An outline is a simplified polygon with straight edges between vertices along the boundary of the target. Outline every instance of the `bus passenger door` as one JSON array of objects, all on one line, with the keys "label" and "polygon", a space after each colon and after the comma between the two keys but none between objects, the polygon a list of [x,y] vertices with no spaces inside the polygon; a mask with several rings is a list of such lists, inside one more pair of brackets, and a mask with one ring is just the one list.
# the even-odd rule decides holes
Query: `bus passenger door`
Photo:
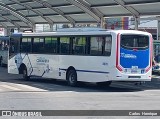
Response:
[{"label": "bus passenger door", "polygon": [[11,38],[10,40],[9,51],[8,55],[9,53],[8,60],[8,73],[18,74],[20,72],[18,70],[20,63],[21,60],[19,59],[21,59],[19,51],[19,45],[20,37],[14,37],[16,38]]}]

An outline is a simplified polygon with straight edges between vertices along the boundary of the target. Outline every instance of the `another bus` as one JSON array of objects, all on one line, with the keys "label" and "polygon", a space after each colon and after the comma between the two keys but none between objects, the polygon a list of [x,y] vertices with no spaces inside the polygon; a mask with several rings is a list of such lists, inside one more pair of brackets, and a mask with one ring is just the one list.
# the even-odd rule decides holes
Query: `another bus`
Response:
[{"label": "another bus", "polygon": [[8,63],[8,53],[9,41],[9,37],[7,36],[0,36],[0,66],[7,65]]},{"label": "another bus", "polygon": [[156,56],[160,54],[160,40],[153,40],[153,49],[154,53],[153,51],[154,54],[152,55]]},{"label": "another bus", "polygon": [[106,86],[110,85],[112,81],[151,81],[152,63],[152,35],[149,33],[140,31],[132,30],[110,30],[100,29],[71,28],[55,32],[33,33],[17,33],[11,35],[8,65],[8,72],[14,74],[23,74],[23,79],[28,79],[32,76],[36,76],[48,78],[61,79],[66,80],[70,86],[75,86],[78,81],[87,82],[95,82],[98,84],[105,84]]},{"label": "another bus", "polygon": [[160,40],[153,40],[153,54],[154,52],[153,57],[153,62],[154,60],[153,64],[152,71],[154,73],[159,73],[160,75]]}]

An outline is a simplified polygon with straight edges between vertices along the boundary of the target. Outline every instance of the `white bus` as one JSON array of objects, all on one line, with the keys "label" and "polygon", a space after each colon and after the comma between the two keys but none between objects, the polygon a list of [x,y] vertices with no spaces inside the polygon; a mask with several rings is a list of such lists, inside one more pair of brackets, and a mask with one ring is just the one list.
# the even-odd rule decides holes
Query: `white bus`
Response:
[{"label": "white bus", "polygon": [[109,30],[99,29],[71,28],[60,31],[55,32],[33,33],[19,33],[11,35],[9,55],[8,68],[8,72],[14,74],[23,74],[23,79],[28,79],[32,76],[37,76],[41,77],[59,79],[63,79],[67,81],[69,85],[74,86],[76,85],[78,81],[87,82],[95,82],[101,84],[110,85],[112,81],[151,81],[152,63],[152,37],[150,33],[140,31],[130,30]]},{"label": "white bus", "polygon": [[9,41],[9,37],[7,36],[1,36],[0,39],[0,66],[7,65],[8,63],[8,53]]}]

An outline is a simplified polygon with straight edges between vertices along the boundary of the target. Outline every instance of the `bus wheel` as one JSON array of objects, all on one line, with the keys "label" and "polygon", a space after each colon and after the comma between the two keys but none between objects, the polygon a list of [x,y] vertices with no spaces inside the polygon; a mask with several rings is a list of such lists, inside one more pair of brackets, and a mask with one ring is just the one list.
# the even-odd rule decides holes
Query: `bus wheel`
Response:
[{"label": "bus wheel", "polygon": [[72,86],[76,86],[77,84],[77,74],[75,70],[73,69],[72,69],[68,71],[67,75],[67,79],[68,85]]},{"label": "bus wheel", "polygon": [[23,68],[22,75],[23,73],[23,79],[28,80],[29,80],[30,76],[29,78],[27,71],[27,68],[25,68],[27,67]]},{"label": "bus wheel", "polygon": [[111,85],[112,81],[107,81],[105,82],[97,82],[97,85],[101,87],[109,87]]}]

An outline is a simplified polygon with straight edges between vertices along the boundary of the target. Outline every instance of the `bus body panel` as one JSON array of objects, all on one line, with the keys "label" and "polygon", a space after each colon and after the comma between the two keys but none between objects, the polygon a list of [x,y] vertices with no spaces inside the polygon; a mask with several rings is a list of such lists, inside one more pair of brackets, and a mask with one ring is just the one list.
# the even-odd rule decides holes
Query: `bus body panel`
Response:
[{"label": "bus body panel", "polygon": [[[86,56],[75,56],[69,55],[71,56],[59,55],[47,55],[31,54],[27,55],[23,54],[19,54],[13,58],[17,63],[14,62],[14,61],[10,64],[14,64],[16,65],[12,65],[9,69],[10,69],[9,73],[14,71],[12,70],[16,70],[14,74],[18,73],[18,70],[20,66],[22,63],[26,65],[27,67],[28,75],[31,76],[37,76],[49,78],[64,79],[66,79],[66,72],[69,67],[74,67],[77,73],[78,78],[77,81],[94,82],[109,81],[110,69],[112,65],[112,63],[108,63],[110,59],[106,59],[106,57],[100,58],[101,59],[94,60],[96,56],[92,56],[92,58],[90,58]],[[81,63],[81,65],[79,65],[79,60]]]},{"label": "bus body panel", "polygon": [[[105,56],[75,55],[66,55],[52,54],[53,55],[46,54],[38,54],[22,53],[15,56],[10,59],[9,60],[9,65],[8,72],[17,74],[19,73],[18,69],[22,63],[26,65],[27,67],[28,75],[31,76],[37,76],[49,78],[63,79],[66,80],[66,74],[69,67],[73,67],[76,71],[77,75],[77,81],[92,82],[117,81],[150,81],[151,79],[151,69],[148,71],[144,73],[140,72],[141,73],[127,73],[123,71],[119,71],[117,68],[116,63],[118,57],[119,59],[119,63],[122,67],[127,68],[131,68],[138,65],[139,68],[145,68],[149,65],[150,59],[150,55],[148,55],[151,47],[148,49],[144,51],[133,51],[131,52],[122,48],[119,45],[118,53],[119,51],[119,55],[117,58],[117,36],[120,32],[120,34],[126,33],[125,34],[129,33],[130,34],[140,34],[149,36],[150,34],[148,33],[136,31],[125,31],[121,30],[123,31],[113,31],[105,32],[103,30],[103,33],[99,32],[100,34],[98,35],[111,35],[112,37],[111,55],[109,56]],[[63,35],[65,36],[70,34],[75,35],[85,35],[98,34],[98,32],[86,33],[76,33],[70,32],[72,33],[62,33],[62,37]],[[144,64],[141,64],[139,60],[142,59],[142,55],[140,54],[143,54],[147,60],[143,59]],[[124,59],[125,54],[130,54],[132,53],[134,55],[128,55],[129,59]],[[56,33],[52,34],[51,32],[49,36],[56,36]],[[34,36],[34,34],[28,34],[28,36]],[[139,59],[139,58],[135,60],[135,56],[141,58]],[[61,36],[58,32],[57,37]],[[44,36],[48,36],[45,33],[44,34]],[[23,34],[21,34],[21,37],[23,37]],[[42,32],[40,35],[43,36]],[[25,34],[26,38],[27,34]]]},{"label": "bus body panel", "polygon": [[[120,45],[121,39],[115,38],[117,39],[115,47],[116,47],[116,51],[114,51],[115,53],[114,58],[119,61],[118,64],[122,70],[123,71],[120,71],[118,70],[116,65],[113,72],[116,72],[112,76],[111,80],[120,81],[151,81],[151,73],[152,71],[151,66],[152,48],[152,40],[150,36],[152,36],[149,34],[142,34],[149,37],[149,48],[144,50],[127,50],[121,47]],[[130,33],[128,34],[137,35],[143,35],[136,32],[134,33]],[[116,36],[123,34],[124,33],[117,33]],[[150,69],[146,72],[144,71],[148,68],[148,69]],[[118,58],[117,55],[117,50],[119,52],[118,54]],[[116,46],[116,45],[118,44],[118,50]],[[136,69],[136,71],[135,73],[133,69]],[[116,63],[116,61],[115,60],[115,65]],[[119,39],[119,44],[118,42]]]}]

